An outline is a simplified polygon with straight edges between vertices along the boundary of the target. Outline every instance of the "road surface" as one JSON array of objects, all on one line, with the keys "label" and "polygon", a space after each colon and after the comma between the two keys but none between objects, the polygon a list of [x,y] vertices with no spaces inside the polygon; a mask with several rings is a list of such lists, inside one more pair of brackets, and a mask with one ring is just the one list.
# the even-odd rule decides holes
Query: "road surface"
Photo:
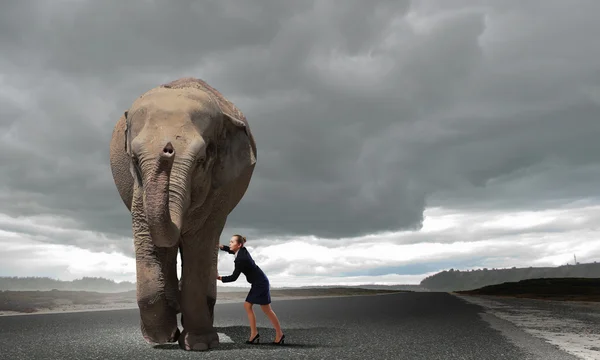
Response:
[{"label": "road surface", "polygon": [[[483,317],[483,307],[447,293],[397,293],[397,294],[275,301],[273,307],[283,324],[287,345],[279,347],[268,344],[256,346],[243,344],[249,334],[246,315],[241,303],[218,303],[215,310],[215,324],[222,340],[220,347],[201,353],[183,351],[175,344],[153,346],[144,342],[139,329],[139,315],[136,309],[125,310],[7,316],[0,317],[0,358],[13,360],[28,359],[180,359],[413,359],[471,359],[475,360],[492,359],[522,359],[569,360],[577,358],[550,344],[506,324],[500,318],[493,325]],[[275,334],[263,313],[257,308],[257,318],[261,340],[271,342]],[[509,330],[509,337],[503,332]]]}]

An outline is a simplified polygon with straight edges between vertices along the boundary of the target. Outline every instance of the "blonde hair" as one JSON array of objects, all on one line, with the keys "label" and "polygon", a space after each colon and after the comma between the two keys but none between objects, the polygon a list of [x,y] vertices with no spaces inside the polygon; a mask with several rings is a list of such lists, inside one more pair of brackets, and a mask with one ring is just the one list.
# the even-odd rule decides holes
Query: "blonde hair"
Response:
[{"label": "blonde hair", "polygon": [[238,234],[235,234],[234,237],[236,237],[236,241],[239,242],[237,243],[243,246],[246,242],[246,237],[243,236]]}]

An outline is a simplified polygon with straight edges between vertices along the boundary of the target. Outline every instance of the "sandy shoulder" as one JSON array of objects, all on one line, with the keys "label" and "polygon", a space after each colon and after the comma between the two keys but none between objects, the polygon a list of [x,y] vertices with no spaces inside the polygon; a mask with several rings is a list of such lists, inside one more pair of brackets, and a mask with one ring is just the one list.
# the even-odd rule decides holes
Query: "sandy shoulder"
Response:
[{"label": "sandy shoulder", "polygon": [[[600,359],[600,303],[594,302],[581,302],[559,301],[476,295],[466,295],[452,294],[459,298],[470,303],[481,306],[485,311],[485,315],[491,315],[511,323],[528,334],[540,339],[559,348],[564,351],[581,359]],[[486,317],[482,313],[482,318],[490,323]]]}]

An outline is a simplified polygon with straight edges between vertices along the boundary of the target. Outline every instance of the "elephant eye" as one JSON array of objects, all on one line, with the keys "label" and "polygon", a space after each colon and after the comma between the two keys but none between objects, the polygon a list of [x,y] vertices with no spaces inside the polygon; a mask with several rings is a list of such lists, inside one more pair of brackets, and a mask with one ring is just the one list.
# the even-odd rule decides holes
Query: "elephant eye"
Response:
[{"label": "elephant eye", "polygon": [[215,151],[215,147],[213,143],[209,143],[206,148],[205,153],[197,158],[197,164],[200,166],[205,166],[207,158],[208,159],[209,159],[214,156]]}]

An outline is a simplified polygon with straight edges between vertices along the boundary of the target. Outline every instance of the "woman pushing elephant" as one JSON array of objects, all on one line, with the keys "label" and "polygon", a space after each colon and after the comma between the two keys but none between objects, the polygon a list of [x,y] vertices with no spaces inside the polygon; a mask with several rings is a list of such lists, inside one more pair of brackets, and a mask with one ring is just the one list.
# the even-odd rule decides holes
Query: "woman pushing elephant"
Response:
[{"label": "woman pushing elephant", "polygon": [[246,237],[239,235],[233,235],[229,242],[229,246],[221,245],[218,247],[222,250],[235,255],[234,262],[235,266],[233,274],[228,276],[217,276],[217,279],[224,283],[236,281],[240,274],[243,273],[251,284],[251,288],[246,298],[244,305],[250,325],[251,330],[250,339],[245,343],[252,344],[259,344],[259,334],[256,325],[256,320],[253,308],[253,304],[259,304],[264,313],[268,317],[276,331],[276,335],[273,344],[283,344],[285,336],[282,331],[277,317],[271,307],[270,286],[268,278],[260,268],[255,263],[247,249],[244,245],[246,242]]}]

